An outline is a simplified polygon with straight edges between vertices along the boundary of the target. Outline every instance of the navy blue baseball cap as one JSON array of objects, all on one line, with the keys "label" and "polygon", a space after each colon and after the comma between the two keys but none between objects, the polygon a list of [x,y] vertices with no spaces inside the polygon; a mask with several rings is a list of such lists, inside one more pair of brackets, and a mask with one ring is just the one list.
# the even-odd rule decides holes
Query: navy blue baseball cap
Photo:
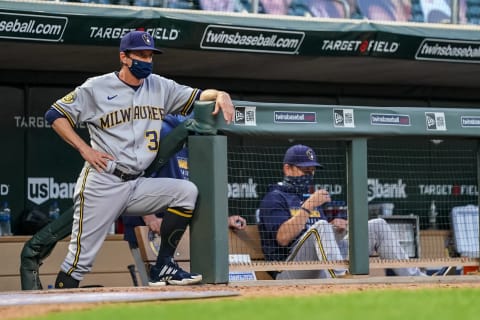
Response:
[{"label": "navy blue baseball cap", "polygon": [[314,166],[318,167],[323,168],[323,166],[317,162],[317,158],[315,153],[311,147],[299,144],[298,144],[291,147],[287,150],[285,154],[283,163],[286,164],[293,165],[299,167],[307,167]]},{"label": "navy blue baseball cap", "polygon": [[132,51],[145,50],[151,50],[155,53],[159,54],[163,52],[154,46],[154,40],[152,36],[148,32],[140,31],[131,31],[123,36],[120,43],[120,52]]}]

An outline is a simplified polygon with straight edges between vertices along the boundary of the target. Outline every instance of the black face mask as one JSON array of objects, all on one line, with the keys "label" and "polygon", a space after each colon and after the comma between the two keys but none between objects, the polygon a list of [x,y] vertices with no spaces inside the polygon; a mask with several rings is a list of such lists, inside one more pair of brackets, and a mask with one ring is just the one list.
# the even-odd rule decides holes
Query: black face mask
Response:
[{"label": "black face mask", "polygon": [[310,192],[309,191],[310,187],[313,183],[313,179],[314,175],[312,174],[305,174],[307,175],[297,176],[286,176],[284,177],[284,181],[288,184],[295,190],[294,192],[302,196],[305,194],[309,194]]}]

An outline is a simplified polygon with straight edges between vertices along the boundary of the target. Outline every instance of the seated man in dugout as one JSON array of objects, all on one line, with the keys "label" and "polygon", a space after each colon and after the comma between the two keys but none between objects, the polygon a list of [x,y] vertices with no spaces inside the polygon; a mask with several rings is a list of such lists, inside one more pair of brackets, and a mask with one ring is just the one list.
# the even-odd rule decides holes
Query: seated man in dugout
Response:
[{"label": "seated man in dugout", "polygon": [[[316,153],[308,146],[298,144],[289,148],[284,155],[283,166],[284,181],[270,186],[268,193],[262,199],[259,210],[259,229],[261,237],[262,249],[266,259],[270,261],[339,261],[348,259],[347,216],[337,216],[330,220],[326,216],[322,208],[325,203],[331,202],[330,194],[325,190],[320,189],[310,194],[309,190],[313,180],[316,169],[324,167],[317,162]],[[394,259],[401,260],[408,259],[408,256],[396,238],[392,230],[385,220],[378,218],[368,221],[368,230],[369,250],[370,254],[377,253],[382,259]],[[274,279],[306,279],[343,277],[349,272],[345,269],[290,270],[271,274]],[[416,268],[398,268],[393,270],[396,275],[403,276],[427,276],[420,269]]]}]

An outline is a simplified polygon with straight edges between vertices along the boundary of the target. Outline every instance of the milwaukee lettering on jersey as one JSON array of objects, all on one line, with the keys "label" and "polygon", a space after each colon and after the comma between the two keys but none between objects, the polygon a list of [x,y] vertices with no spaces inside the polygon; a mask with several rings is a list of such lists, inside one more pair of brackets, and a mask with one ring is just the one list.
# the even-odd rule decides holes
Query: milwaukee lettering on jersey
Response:
[{"label": "milwaukee lettering on jersey", "polygon": [[136,106],[131,108],[116,110],[108,114],[100,119],[100,125],[102,129],[109,128],[128,122],[135,120],[149,119],[150,120],[162,120],[164,117],[164,112],[163,108],[148,106]]}]

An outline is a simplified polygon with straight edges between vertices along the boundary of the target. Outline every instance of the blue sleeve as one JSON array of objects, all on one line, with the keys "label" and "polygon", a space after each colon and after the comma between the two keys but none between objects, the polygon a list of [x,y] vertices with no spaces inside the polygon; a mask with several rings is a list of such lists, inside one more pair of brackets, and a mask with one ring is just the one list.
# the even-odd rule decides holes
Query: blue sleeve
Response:
[{"label": "blue sleeve", "polygon": [[200,100],[201,93],[204,91],[200,89],[199,88],[197,94],[195,98],[196,101]]},{"label": "blue sleeve", "polygon": [[280,246],[276,240],[278,231],[281,225],[291,217],[289,202],[280,192],[272,191],[267,194],[262,201],[259,210],[259,227],[262,249],[267,261],[283,261],[288,257],[289,251],[289,246]]},{"label": "blue sleeve", "polygon": [[134,229],[137,226],[145,225],[144,221],[143,221],[142,217],[138,216],[122,216],[122,220],[124,227],[124,240],[128,241],[130,246],[130,247],[134,248],[138,247],[138,245],[135,234]]},{"label": "blue sleeve", "polygon": [[[131,247],[135,248],[139,246],[138,245],[134,229],[137,226],[145,226],[144,219],[140,216],[121,216],[123,225],[124,225],[124,240],[128,241]],[[163,218],[163,212],[155,214],[159,218]]]},{"label": "blue sleeve", "polygon": [[45,114],[45,118],[46,120],[49,125],[52,125],[55,120],[59,118],[66,118],[65,116],[52,107],[50,107]]},{"label": "blue sleeve", "polygon": [[286,221],[291,218],[290,208],[288,204],[279,192],[274,192],[267,193],[261,203],[259,216],[262,224],[264,228],[268,231],[276,234],[281,225]]},{"label": "blue sleeve", "polygon": [[165,177],[178,179],[182,179],[189,180],[188,159],[188,148],[183,148],[185,149],[180,150],[177,154],[169,159],[165,165],[161,167],[158,171],[152,174],[152,177]]},{"label": "blue sleeve", "polygon": [[[184,147],[180,151],[170,158],[168,159],[167,163],[163,166],[156,172],[151,175],[151,177],[164,177],[188,180],[189,176],[188,175],[188,148]],[[161,139],[167,135],[176,127],[188,118],[183,116],[168,114],[165,118],[163,122],[160,134]]]}]

